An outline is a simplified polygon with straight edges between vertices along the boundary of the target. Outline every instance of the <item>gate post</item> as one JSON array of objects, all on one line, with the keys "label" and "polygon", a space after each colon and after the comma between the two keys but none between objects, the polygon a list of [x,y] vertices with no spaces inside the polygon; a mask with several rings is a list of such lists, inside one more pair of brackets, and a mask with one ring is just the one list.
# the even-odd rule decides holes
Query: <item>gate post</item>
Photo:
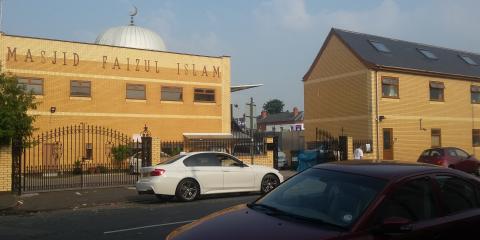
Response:
[{"label": "gate post", "polygon": [[339,160],[342,161],[347,160],[348,158],[348,152],[347,154],[348,148],[348,137],[346,136],[339,136]]},{"label": "gate post", "polygon": [[274,165],[273,167],[278,170],[279,169],[278,164],[278,152],[279,148],[278,143],[278,138],[279,138],[278,136],[274,136],[273,139],[273,147],[274,145],[273,154],[273,165]]},{"label": "gate post", "polygon": [[13,160],[12,151],[12,147],[11,145],[8,145],[4,146],[0,146],[0,172],[5,172],[1,174],[0,175],[0,192],[7,192],[11,191],[14,192],[14,191],[12,183],[13,176],[12,172],[14,165],[12,164]]},{"label": "gate post", "polygon": [[11,163],[12,168],[11,177],[11,188],[12,192],[21,195],[22,186],[21,181],[21,160],[23,147],[23,143],[21,139],[15,138],[12,141],[11,156],[12,154]]},{"label": "gate post", "polygon": [[142,138],[141,136],[142,144],[142,167],[149,166],[153,165],[152,164],[152,138],[147,126],[145,124],[144,130],[142,133]]}]

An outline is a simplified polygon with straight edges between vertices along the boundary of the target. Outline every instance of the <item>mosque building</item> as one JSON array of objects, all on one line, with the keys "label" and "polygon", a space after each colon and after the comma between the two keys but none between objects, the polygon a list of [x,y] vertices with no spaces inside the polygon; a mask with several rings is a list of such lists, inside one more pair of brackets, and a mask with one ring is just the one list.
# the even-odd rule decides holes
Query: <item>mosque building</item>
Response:
[{"label": "mosque building", "polygon": [[185,133],[229,134],[231,127],[231,104],[230,56],[207,56],[174,52],[168,51],[162,38],[154,31],[135,25],[133,18],[135,12],[129,25],[111,28],[98,35],[94,43],[79,42],[23,36],[10,35],[6,33],[0,33],[1,71],[17,76],[20,83],[33,92],[39,104],[37,109],[28,112],[36,117],[35,126],[40,132],[81,123],[97,126],[104,126],[132,136],[138,135],[146,124],[152,136],[172,140],[181,140]]}]

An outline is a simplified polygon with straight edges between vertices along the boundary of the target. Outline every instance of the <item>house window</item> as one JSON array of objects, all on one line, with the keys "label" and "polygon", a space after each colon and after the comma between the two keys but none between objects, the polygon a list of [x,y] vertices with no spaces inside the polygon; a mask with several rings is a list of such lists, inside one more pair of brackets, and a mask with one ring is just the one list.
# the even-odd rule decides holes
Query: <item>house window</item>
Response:
[{"label": "house window", "polygon": [[386,53],[390,53],[390,51],[383,43],[371,40],[369,41],[370,43],[377,51]]},{"label": "house window", "polygon": [[460,58],[468,64],[472,65],[476,65],[474,66],[478,65],[471,57],[463,55],[459,55]]},{"label": "house window", "polygon": [[161,90],[161,100],[164,101],[182,101],[183,99],[183,89],[180,87],[162,87]]},{"label": "house window", "polygon": [[474,103],[480,103],[480,86],[478,86],[472,85],[471,88],[471,102]]},{"label": "house window", "polygon": [[145,100],[146,98],[146,86],[142,84],[127,84],[126,87],[126,98],[128,99],[132,99]]},{"label": "house window", "polygon": [[89,81],[84,81],[72,80],[70,83],[70,96],[77,97],[90,97],[91,95],[91,82]]},{"label": "house window", "polygon": [[431,129],[431,146],[434,147],[441,147],[441,129]]},{"label": "house window", "polygon": [[39,79],[23,78],[18,78],[18,86],[22,86],[26,92],[30,92],[34,95],[43,95],[43,79]]},{"label": "house window", "polygon": [[194,89],[194,101],[197,102],[215,102],[215,90],[211,89],[201,89],[198,88]]},{"label": "house window", "polygon": [[433,101],[444,101],[444,83],[442,82],[430,82],[430,100]]},{"label": "house window", "polygon": [[399,82],[398,78],[385,77],[383,78],[382,79],[382,97],[389,98],[399,98]]},{"label": "house window", "polygon": [[434,53],[428,50],[423,49],[419,49],[417,50],[427,58],[433,60],[437,60],[438,58]]},{"label": "house window", "polygon": [[480,146],[480,129],[472,129],[472,144],[475,148],[476,147]]}]

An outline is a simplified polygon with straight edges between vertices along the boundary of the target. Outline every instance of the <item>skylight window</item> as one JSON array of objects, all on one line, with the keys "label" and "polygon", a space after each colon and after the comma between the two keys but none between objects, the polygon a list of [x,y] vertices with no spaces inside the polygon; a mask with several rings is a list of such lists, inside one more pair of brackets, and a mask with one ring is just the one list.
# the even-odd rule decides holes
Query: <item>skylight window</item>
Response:
[{"label": "skylight window", "polygon": [[467,63],[471,65],[478,65],[473,59],[468,56],[463,55],[459,55],[462,59],[463,60]]},{"label": "skylight window", "polygon": [[375,41],[369,40],[370,44],[378,51],[380,52],[389,53],[391,52],[383,43]]},{"label": "skylight window", "polygon": [[430,51],[428,50],[422,49],[418,49],[418,51],[424,55],[426,57],[433,60],[437,60],[438,59],[436,55]]}]

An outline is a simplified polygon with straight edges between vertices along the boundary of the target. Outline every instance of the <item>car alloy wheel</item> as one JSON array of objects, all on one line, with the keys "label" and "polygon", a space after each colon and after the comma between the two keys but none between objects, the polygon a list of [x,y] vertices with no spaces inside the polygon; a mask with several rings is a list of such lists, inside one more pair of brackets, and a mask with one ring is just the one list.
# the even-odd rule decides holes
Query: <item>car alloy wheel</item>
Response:
[{"label": "car alloy wheel", "polygon": [[177,188],[176,195],[181,201],[191,201],[195,199],[199,194],[199,188],[198,183],[191,179],[183,179],[179,184]]},{"label": "car alloy wheel", "polygon": [[262,180],[261,187],[261,192],[263,193],[267,193],[272,190],[279,185],[279,181],[278,177],[272,174],[266,174]]}]

